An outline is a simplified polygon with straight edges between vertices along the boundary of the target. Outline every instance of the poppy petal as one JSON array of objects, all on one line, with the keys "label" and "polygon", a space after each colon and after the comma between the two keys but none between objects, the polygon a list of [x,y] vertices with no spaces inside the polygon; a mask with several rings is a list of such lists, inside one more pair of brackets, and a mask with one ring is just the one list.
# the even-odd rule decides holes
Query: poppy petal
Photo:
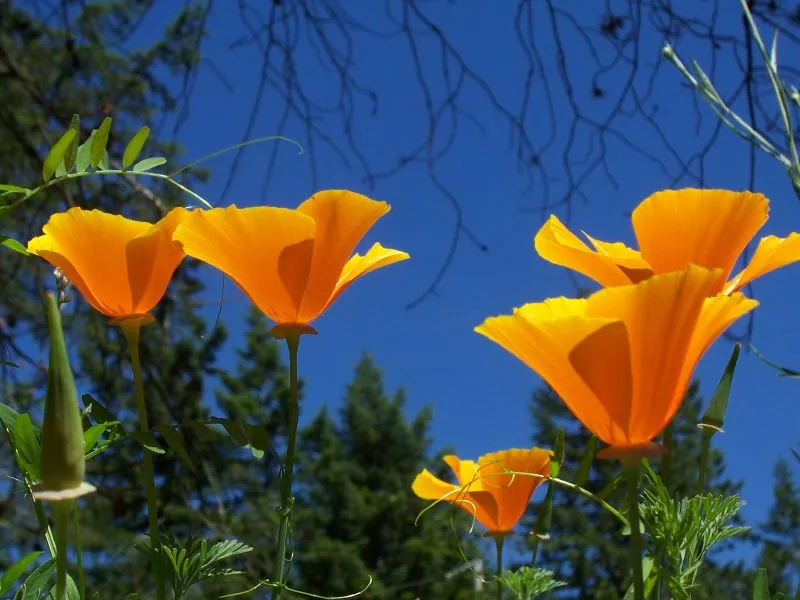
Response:
[{"label": "poppy petal", "polygon": [[162,298],[177,267],[185,256],[178,246],[172,241],[174,231],[188,211],[182,208],[176,208],[129,243],[126,251],[133,310],[134,314],[148,314]]},{"label": "poppy petal", "polygon": [[[569,362],[602,404],[605,410],[592,418],[590,430],[607,443],[612,443],[612,438],[608,432],[625,431],[631,418],[633,395],[633,380],[630,347],[626,325],[621,321],[612,321],[586,337],[569,352]],[[596,423],[608,419],[608,425],[601,428]]]},{"label": "poppy petal", "polygon": [[377,220],[391,209],[389,205],[347,190],[326,190],[315,194],[299,206],[297,211],[312,218],[316,224],[313,257],[303,299],[298,318],[303,322],[309,322],[321,314],[328,304],[332,296],[346,264],[356,246]]},{"label": "poppy petal", "polygon": [[28,244],[28,250],[58,267],[91,305],[101,313],[111,317],[133,315],[133,305],[127,265],[126,248],[129,242],[152,227],[150,223],[132,220],[119,215],[108,214],[98,210],[83,210],[79,208],[72,208],[65,212],[52,215],[43,228],[44,235],[32,239]]},{"label": "poppy petal", "polygon": [[479,474],[485,490],[494,496],[497,507],[497,528],[501,531],[509,531],[515,527],[527,509],[534,491],[550,473],[550,462],[553,452],[538,448],[531,449],[512,449],[483,455],[479,460]]},{"label": "poppy petal", "polygon": [[305,289],[308,266],[303,267],[303,263],[310,264],[312,246],[305,241],[314,238],[315,226],[313,219],[295,210],[273,207],[239,208],[233,206],[222,209],[201,210],[196,209],[186,214],[176,229],[173,238],[186,254],[214,266],[232,279],[261,311],[278,323],[294,322],[298,320],[299,307],[295,300],[303,295],[298,290]]},{"label": "poppy petal", "polygon": [[[588,299],[587,313],[598,317],[613,318],[623,321],[627,329],[633,386],[628,421],[623,424],[622,435],[602,440],[613,446],[633,445],[651,441],[672,419],[688,385],[691,369],[686,369],[686,357],[706,299],[719,277],[720,271],[690,265],[682,271],[655,276],[636,285],[601,290]],[[614,397],[602,399],[609,406],[620,401]],[[599,361],[604,351],[603,347],[596,347]]]},{"label": "poppy petal", "polygon": [[704,267],[721,269],[721,279],[711,295],[720,291],[724,281],[730,274],[739,256],[768,218],[768,200],[761,194],[723,190],[689,189],[668,190],[655,193],[646,199],[633,211],[632,220],[639,247],[643,257],[658,274],[682,270],[690,263]]},{"label": "poppy petal", "polygon": [[463,486],[472,485],[472,489],[482,489],[480,485],[480,480],[478,476],[477,467],[476,463],[471,460],[462,460],[454,455],[447,455],[443,457],[444,462],[449,466],[455,475],[459,485]]},{"label": "poppy petal", "polygon": [[381,244],[375,243],[364,256],[357,254],[353,255],[345,265],[331,297],[326,305],[330,305],[353,282],[364,275],[383,267],[409,259],[409,254],[398,250],[384,248]]},{"label": "poppy petal", "polygon": [[604,404],[596,396],[570,363],[569,352],[587,337],[617,319],[600,317],[590,317],[586,315],[587,301],[558,298],[541,303],[529,304],[515,310],[514,314],[488,318],[475,331],[493,341],[515,356],[543,378],[554,390],[581,422],[599,438],[604,440],[622,436],[621,424],[616,422]]},{"label": "poppy petal", "polygon": [[787,238],[779,238],[775,236],[768,236],[760,240],[758,245],[748,265],[738,274],[729,281],[725,288],[725,293],[730,293],[739,290],[755,279],[772,271],[800,260],[800,233],[791,233]]},{"label": "poppy petal", "polygon": [[441,500],[452,504],[466,511],[485,527],[491,531],[497,529],[497,506],[491,494],[475,489],[475,485],[463,487],[447,483],[436,477],[427,470],[423,470],[415,479],[412,485],[412,490],[418,497],[428,500]]},{"label": "poppy petal", "polygon": [[712,344],[737,320],[758,306],[758,301],[748,298],[744,294],[737,292],[728,296],[723,294],[708,298],[705,301],[686,356],[686,362],[682,379],[689,381],[693,367]]},{"label": "poppy petal", "polygon": [[[632,282],[628,276],[617,265],[614,255],[593,251],[582,241],[564,226],[556,216],[552,215],[535,236],[534,245],[537,252],[542,258],[554,264],[568,268],[584,275],[604,286],[624,285]],[[623,253],[626,260],[630,260],[633,250],[626,249],[630,252],[616,252],[617,256]],[[614,245],[609,244],[601,247],[606,251],[615,250]]]}]

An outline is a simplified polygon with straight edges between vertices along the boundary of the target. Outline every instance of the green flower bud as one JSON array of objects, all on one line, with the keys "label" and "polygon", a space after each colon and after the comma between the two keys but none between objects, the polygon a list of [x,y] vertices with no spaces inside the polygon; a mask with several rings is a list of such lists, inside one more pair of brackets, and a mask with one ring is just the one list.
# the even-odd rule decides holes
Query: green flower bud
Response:
[{"label": "green flower bud", "polygon": [[41,488],[49,492],[56,492],[76,489],[82,486],[85,470],[84,446],[82,421],[77,400],[77,393],[64,338],[59,310],[55,297],[51,294],[46,295],[46,304],[50,349],[46,400],[42,433],[41,473],[42,477]]}]

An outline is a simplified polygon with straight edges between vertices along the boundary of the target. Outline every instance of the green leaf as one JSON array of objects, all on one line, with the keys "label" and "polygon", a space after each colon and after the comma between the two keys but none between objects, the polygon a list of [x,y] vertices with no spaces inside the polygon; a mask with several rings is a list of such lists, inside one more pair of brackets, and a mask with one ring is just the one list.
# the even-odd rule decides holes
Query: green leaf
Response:
[{"label": "green leaf", "polygon": [[191,471],[195,471],[195,467],[185,448],[184,439],[180,432],[168,425],[160,425],[154,428],[154,431],[160,433],[170,448],[174,450],[180,459]]},{"label": "green leaf", "polygon": [[95,423],[108,423],[118,421],[111,412],[92,396],[88,393],[82,395],[82,401],[87,413],[92,417]]},{"label": "green leaf", "polygon": [[[74,580],[71,575],[67,572],[67,583],[65,591],[66,593],[66,600],[81,600],[80,593]],[[49,595],[47,596],[47,600],[57,600],[56,595],[56,590],[54,586],[50,591]]]},{"label": "green leaf", "polygon": [[11,431],[13,435],[15,421],[19,415],[15,410],[7,405],[0,403],[0,422]]},{"label": "green leaf", "polygon": [[0,234],[0,245],[1,245],[7,248],[25,256],[29,256],[30,254],[25,247],[19,242],[7,236]]},{"label": "green leaf", "polygon": [[9,184],[0,184],[0,191],[10,193],[27,193],[31,191],[27,188]]},{"label": "green leaf", "polygon": [[717,387],[714,392],[712,399],[699,425],[700,428],[708,427],[714,430],[720,431],[724,423],[725,415],[727,410],[733,377],[739,356],[741,346],[738,342],[734,347],[733,351]]},{"label": "green leaf", "polygon": [[553,477],[558,477],[559,475],[561,465],[563,464],[565,451],[565,436],[563,428],[560,428],[557,432],[554,448],[554,454],[550,462],[550,475]]},{"label": "green leaf", "polygon": [[767,359],[753,346],[749,344],[749,347],[756,357],[769,366],[779,371],[780,376],[790,378],[800,378],[800,371],[798,371],[783,367]]},{"label": "green leaf", "polygon": [[93,130],[88,139],[81,144],[78,148],[75,166],[75,173],[84,173],[90,165],[91,148],[97,133],[97,130]]},{"label": "green leaf", "polygon": [[589,440],[580,461],[574,480],[574,484],[583,487],[584,484],[588,479],[595,454],[597,442],[597,438],[592,435]]},{"label": "green leaf", "polygon": [[92,141],[90,151],[90,162],[91,166],[97,168],[103,160],[109,137],[112,120],[111,117],[105,117],[97,131]]},{"label": "green leaf", "polygon": [[94,449],[98,441],[106,430],[109,425],[108,423],[99,423],[84,431],[84,453],[87,454]]},{"label": "green leaf", "polygon": [[768,583],[768,579],[767,570],[763,568],[758,568],[753,587],[753,600],[771,600]]},{"label": "green leaf", "polygon": [[100,170],[108,170],[109,168],[109,158],[107,150],[103,150],[103,155],[98,166],[99,171]]},{"label": "green leaf", "polygon": [[14,583],[21,577],[28,568],[43,552],[38,551],[36,552],[32,552],[15,563],[0,577],[0,595],[9,592]]},{"label": "green leaf", "polygon": [[38,435],[38,429],[34,427],[28,414],[22,413],[16,419],[14,425],[14,443],[26,470],[28,475],[35,481],[39,481],[41,478],[40,470],[41,450],[40,440]]},{"label": "green leaf", "polygon": [[22,586],[23,592],[21,600],[40,600],[41,594],[49,588],[49,583],[52,575],[55,569],[55,559],[49,559],[33,571],[25,581]]},{"label": "green leaf", "polygon": [[157,454],[165,454],[165,450],[161,448],[157,441],[151,432],[137,432],[130,437],[140,442],[147,450]]},{"label": "green leaf", "polygon": [[241,426],[232,420],[216,417],[211,417],[210,422],[215,424],[219,424],[223,426],[230,437],[238,444],[243,447],[250,443]]},{"label": "green leaf", "polygon": [[122,161],[123,169],[125,169],[135,162],[148,138],[150,133],[150,128],[146,126],[142,126],[136,133],[125,148]]},{"label": "green leaf", "polygon": [[80,126],[80,119],[78,114],[73,114],[70,125],[70,129],[75,131],[75,135],[67,149],[63,160],[64,164],[64,168],[67,173],[72,169],[76,162],[79,144]]},{"label": "green leaf", "polygon": [[153,157],[151,158],[143,159],[134,165],[131,170],[134,172],[145,172],[164,164],[168,161],[162,157]]},{"label": "green leaf", "polygon": [[205,423],[197,421],[186,421],[184,424],[192,429],[202,441],[215,441],[218,434],[216,433]]},{"label": "green leaf", "polygon": [[75,130],[69,129],[55,144],[50,151],[44,161],[42,172],[43,178],[45,182],[50,180],[61,162],[73,139],[76,135]]}]

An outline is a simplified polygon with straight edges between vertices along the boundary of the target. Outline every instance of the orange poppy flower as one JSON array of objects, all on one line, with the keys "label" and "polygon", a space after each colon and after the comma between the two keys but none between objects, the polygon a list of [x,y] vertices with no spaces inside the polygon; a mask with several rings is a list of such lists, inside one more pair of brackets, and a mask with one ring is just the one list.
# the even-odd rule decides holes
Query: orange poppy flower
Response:
[{"label": "orange poppy flower", "polygon": [[606,288],[585,299],[556,298],[515,309],[513,314],[488,318],[476,331],[505,348],[539,374],[556,392],[575,416],[597,437],[613,448],[604,450],[604,456],[621,456],[657,452],[662,449],[651,442],[666,426],[677,412],[697,362],[706,350],[734,321],[759,304],[740,293],[710,296],[721,272],[690,265],[684,270],[651,277],[637,284]]},{"label": "orange poppy flower", "polygon": [[721,292],[729,294],[740,289],[756,278],[800,259],[800,235],[794,232],[785,238],[770,236],[761,239],[748,265],[734,277],[730,276],[738,258],[768,218],[769,206],[767,198],[760,194],[722,190],[681,189],[657,192],[646,199],[632,212],[632,224],[640,250],[634,250],[621,243],[602,242],[584,234],[594,249],[592,249],[564,226],[555,216],[551,216],[535,237],[535,248],[542,258],[556,264],[580,272],[605,287],[635,283],[655,274],[681,270],[691,263],[708,268],[721,268],[720,278],[711,291],[711,295]]},{"label": "orange poppy flower", "polygon": [[228,275],[252,301],[255,305],[278,324],[305,327],[315,319],[356,279],[379,268],[407,259],[408,253],[385,248],[376,243],[364,256],[352,254],[357,244],[377,220],[391,209],[389,205],[346,190],[330,190],[317,193],[294,210],[274,207],[239,208],[232,206],[224,209],[194,210],[185,217],[175,231],[174,238],[187,254],[211,265]]},{"label": "orange poppy flower", "polygon": [[174,272],[185,255],[172,241],[172,235],[182,216],[186,213],[185,209],[176,208],[155,224],[133,220],[95,210],[72,208],[65,212],[52,215],[43,228],[44,235],[32,239],[28,244],[28,251],[39,256],[60,269],[91,306],[117,323],[131,318],[140,318],[144,321],[152,321],[149,313],[163,296]]},{"label": "orange poppy flower", "polygon": [[510,532],[522,517],[536,488],[550,475],[550,463],[553,452],[537,448],[525,449],[511,449],[481,456],[478,461],[462,460],[452,455],[445,456],[444,460],[454,472],[459,485],[454,485],[441,480],[425,469],[418,474],[412,485],[413,492],[422,499],[446,501],[467,511],[492,534],[501,534]]}]

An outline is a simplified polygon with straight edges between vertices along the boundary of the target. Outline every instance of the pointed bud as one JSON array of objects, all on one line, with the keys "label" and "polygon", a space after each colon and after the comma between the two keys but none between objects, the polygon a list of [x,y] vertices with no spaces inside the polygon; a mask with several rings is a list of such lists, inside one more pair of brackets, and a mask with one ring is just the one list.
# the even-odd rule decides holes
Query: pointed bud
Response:
[{"label": "pointed bud", "polygon": [[60,314],[56,299],[51,293],[46,295],[46,305],[50,350],[47,387],[42,436],[41,471],[42,481],[34,491],[35,497],[48,500],[71,498],[93,491],[93,487],[83,482],[85,467],[83,429],[81,415],[78,407],[77,394],[63,333]]}]

